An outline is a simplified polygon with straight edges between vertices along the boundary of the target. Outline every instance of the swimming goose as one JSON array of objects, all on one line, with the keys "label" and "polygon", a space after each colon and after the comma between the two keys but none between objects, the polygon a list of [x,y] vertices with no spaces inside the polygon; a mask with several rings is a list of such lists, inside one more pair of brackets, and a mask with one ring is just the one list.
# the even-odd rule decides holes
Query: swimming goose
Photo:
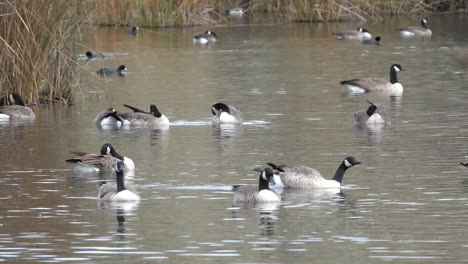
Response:
[{"label": "swimming goose", "polygon": [[336,38],[342,40],[360,40],[360,41],[373,38],[372,37],[372,36],[369,32],[369,31],[361,27],[360,27],[355,30],[351,30],[338,33],[333,33],[333,35],[336,35]]},{"label": "swimming goose", "polygon": [[132,109],[135,113],[122,113],[122,117],[129,122],[130,125],[137,126],[146,126],[154,128],[164,127],[169,126],[170,123],[167,117],[159,111],[155,104],[150,104],[150,113],[137,108],[124,104],[125,107]]},{"label": "swimming goose", "polygon": [[422,20],[421,18],[421,26],[413,26],[405,28],[397,29],[400,31],[400,35],[403,37],[411,37],[413,36],[427,38],[432,36],[432,31],[427,27],[427,23],[428,23],[427,19],[423,18]]},{"label": "swimming goose", "polygon": [[381,38],[382,37],[378,36],[374,39],[366,39],[361,41],[362,44],[373,45],[380,45],[380,42]]},{"label": "swimming goose", "polygon": [[274,183],[273,170],[269,168],[265,168],[261,173],[259,179],[259,185],[234,185],[232,189],[234,192],[234,202],[239,203],[263,203],[280,202],[281,200],[279,196],[276,192],[269,189],[269,181]]},{"label": "swimming goose", "polygon": [[87,51],[85,54],[88,60],[97,59],[104,59],[105,57],[102,53],[96,52]]},{"label": "swimming goose", "polygon": [[34,113],[30,108],[26,107],[22,99],[18,94],[14,93],[13,93],[9,95],[8,100],[10,104],[11,105],[4,105],[0,106],[0,119],[8,119],[12,118],[25,119],[31,119],[31,120],[36,118],[36,115]]},{"label": "swimming goose", "polygon": [[212,118],[212,124],[238,124],[242,123],[244,119],[243,115],[238,109],[233,106],[224,104],[220,102],[213,105],[212,104],[211,110],[213,115]]},{"label": "swimming goose", "polygon": [[356,165],[361,163],[351,156],[345,158],[338,168],[333,178],[330,180],[325,179],[317,170],[304,166],[294,166],[284,165],[278,166],[271,163],[266,163],[271,167],[279,172],[282,183],[285,187],[294,188],[304,189],[321,188],[340,188],[343,177],[346,170]]},{"label": "swimming goose", "polygon": [[117,69],[103,68],[99,69],[97,72],[98,74],[103,75],[118,75],[123,76],[123,75],[122,71],[127,70],[126,66],[124,65],[120,65]]},{"label": "swimming goose", "polygon": [[193,43],[197,44],[201,44],[214,43],[217,41],[217,35],[213,32],[209,30],[204,33],[198,34],[193,37]]},{"label": "swimming goose", "polygon": [[100,154],[95,154],[83,152],[72,152],[72,153],[81,157],[66,160],[66,162],[74,163],[82,166],[76,168],[79,169],[90,169],[98,171],[106,172],[115,170],[115,164],[119,161],[123,161],[127,170],[135,170],[135,166],[134,162],[130,158],[120,155],[114,148],[111,144],[107,143],[101,147]]},{"label": "swimming goose", "polygon": [[369,101],[367,101],[370,105],[367,110],[360,110],[355,113],[354,114],[355,119],[357,124],[360,125],[386,124],[386,114],[383,106],[379,104],[377,105],[376,105]]},{"label": "swimming goose", "polygon": [[141,199],[135,187],[129,184],[125,184],[124,178],[125,164],[120,161],[114,165],[114,169],[116,174],[116,183],[106,183],[102,184],[99,188],[97,199],[103,201],[125,202],[126,201],[137,201]]},{"label": "swimming goose", "polygon": [[389,92],[399,93],[403,92],[403,87],[398,81],[397,76],[397,72],[402,71],[406,71],[398,64],[393,64],[390,68],[390,81],[382,78],[366,78],[356,79],[341,81],[340,84],[347,86],[351,91],[358,92],[368,92],[372,91]]},{"label": "swimming goose", "polygon": [[120,113],[119,114],[115,108],[109,108],[105,111],[99,112],[96,116],[94,122],[95,126],[112,126],[121,127],[125,122]]},{"label": "swimming goose", "polygon": [[127,32],[127,34],[132,35],[136,35],[138,30],[141,28],[134,26],[130,28]]}]

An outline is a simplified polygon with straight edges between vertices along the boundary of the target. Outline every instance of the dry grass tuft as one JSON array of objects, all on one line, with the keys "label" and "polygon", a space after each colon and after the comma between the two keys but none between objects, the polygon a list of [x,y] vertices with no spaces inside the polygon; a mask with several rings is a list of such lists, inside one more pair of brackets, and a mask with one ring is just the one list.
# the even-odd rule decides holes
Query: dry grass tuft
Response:
[{"label": "dry grass tuft", "polygon": [[77,80],[76,72],[79,67],[76,57],[81,27],[87,20],[90,1],[86,0],[5,0],[0,3],[0,62],[0,78],[1,96],[13,92],[19,93],[27,103],[38,103],[42,101],[56,101],[70,104],[73,98],[73,93]]}]

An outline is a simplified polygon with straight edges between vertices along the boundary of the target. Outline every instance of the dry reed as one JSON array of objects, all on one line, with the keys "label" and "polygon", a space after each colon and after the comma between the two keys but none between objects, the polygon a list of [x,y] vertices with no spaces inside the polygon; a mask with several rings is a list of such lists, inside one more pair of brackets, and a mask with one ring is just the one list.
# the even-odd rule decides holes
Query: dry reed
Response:
[{"label": "dry reed", "polygon": [[70,103],[73,97],[73,91],[77,81],[76,74],[79,65],[76,61],[76,57],[81,27],[89,15],[87,11],[89,1],[75,0],[5,0],[0,3],[0,62],[0,79],[1,97],[13,91],[21,94],[27,103],[36,103],[48,101],[55,101]]},{"label": "dry reed", "polygon": [[236,0],[125,0],[97,0],[98,8],[95,19],[96,23],[102,25],[134,25],[151,27],[180,26],[185,26],[216,23],[223,22],[226,16],[225,10],[235,7],[242,7],[251,13],[270,13],[279,14],[281,18],[290,21],[325,22],[338,21],[356,19],[364,20],[373,19],[381,19],[386,15],[417,14],[434,11],[441,11],[451,9],[461,9],[466,8],[465,0],[381,0],[377,1],[371,0]]}]

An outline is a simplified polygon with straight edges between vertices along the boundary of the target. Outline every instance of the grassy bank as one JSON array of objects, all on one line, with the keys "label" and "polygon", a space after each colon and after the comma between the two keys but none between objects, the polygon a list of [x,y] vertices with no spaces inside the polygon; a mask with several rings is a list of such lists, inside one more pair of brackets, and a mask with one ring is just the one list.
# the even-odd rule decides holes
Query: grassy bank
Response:
[{"label": "grassy bank", "polygon": [[381,0],[377,1],[371,0],[241,0],[199,0],[195,1],[187,0],[98,0],[98,8],[95,14],[95,22],[99,25],[134,25],[150,27],[179,26],[197,25],[226,22],[226,10],[235,7],[243,7],[250,13],[270,13],[279,14],[281,18],[287,21],[329,22],[356,19],[366,20],[371,19],[380,19],[386,15],[420,14],[426,12],[466,9],[466,4],[464,0]]},{"label": "grassy bank", "polygon": [[37,103],[41,101],[57,101],[67,103],[71,102],[76,81],[76,73],[79,66],[76,62],[76,57],[81,27],[86,20],[90,1],[86,0],[5,0],[0,3],[0,62],[0,87],[2,96],[14,91],[22,95],[27,103]]}]

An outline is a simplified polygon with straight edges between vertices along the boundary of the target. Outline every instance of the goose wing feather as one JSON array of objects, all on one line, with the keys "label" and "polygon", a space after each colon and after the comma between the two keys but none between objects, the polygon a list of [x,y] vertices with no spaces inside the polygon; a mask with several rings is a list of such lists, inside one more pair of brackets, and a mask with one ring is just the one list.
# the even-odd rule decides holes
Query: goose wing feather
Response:
[{"label": "goose wing feather", "polygon": [[259,189],[258,185],[250,184],[248,185],[239,185],[233,186],[234,196],[234,202],[245,203],[255,203],[256,201],[256,195],[259,191]]},{"label": "goose wing feather", "polygon": [[314,169],[309,167],[296,165],[296,166],[283,165],[279,166],[276,166],[282,170],[279,174],[282,181],[285,186],[292,188],[313,188],[322,186],[327,180],[323,178],[323,176],[318,171]]},{"label": "goose wing feather", "polygon": [[29,108],[25,106],[19,105],[8,105],[4,106],[0,106],[0,113],[2,113],[10,116],[16,118],[24,118],[35,119],[36,117],[33,111]]},{"label": "goose wing feather", "polygon": [[346,84],[354,86],[359,87],[367,91],[372,91],[389,89],[393,86],[392,85],[388,80],[381,78],[363,78],[359,79],[355,79],[344,81],[340,83],[346,85]]}]

